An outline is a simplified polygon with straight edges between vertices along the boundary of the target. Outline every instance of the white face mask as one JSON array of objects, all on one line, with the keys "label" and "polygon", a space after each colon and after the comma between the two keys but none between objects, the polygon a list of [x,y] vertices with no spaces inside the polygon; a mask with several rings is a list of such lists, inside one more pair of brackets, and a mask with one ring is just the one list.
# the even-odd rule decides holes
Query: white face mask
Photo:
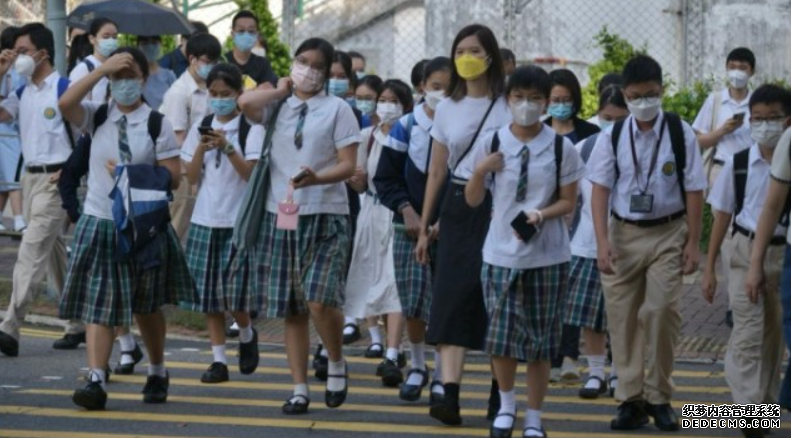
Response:
[{"label": "white face mask", "polygon": [[254,47],[251,52],[256,55],[262,57],[266,57],[266,49],[265,49],[262,47]]},{"label": "white face mask", "polygon": [[784,123],[781,121],[765,121],[761,122],[755,122],[751,123],[751,138],[760,146],[774,149],[783,133],[784,129]]},{"label": "white face mask", "polygon": [[540,103],[531,102],[527,100],[521,100],[514,103],[509,103],[509,105],[514,123],[520,126],[531,126],[539,121],[544,110],[544,105]]},{"label": "white face mask", "polygon": [[425,95],[425,101],[429,108],[435,110],[438,104],[445,96],[444,90],[434,90],[432,91],[427,91]]},{"label": "white face mask", "polygon": [[628,108],[631,113],[638,121],[647,122],[654,120],[658,115],[661,108],[662,102],[660,97],[652,97],[648,98],[643,98],[635,99],[631,101],[627,101]]},{"label": "white face mask", "polygon": [[15,71],[21,76],[26,78],[31,77],[34,73],[37,64],[32,56],[21,54],[18,55],[14,65]]},{"label": "white face mask", "polygon": [[397,119],[403,115],[403,109],[400,104],[392,103],[378,103],[377,106],[376,113],[382,123],[392,122],[392,121]]},{"label": "white face mask", "polygon": [[728,78],[731,85],[736,89],[743,89],[747,87],[749,82],[750,77],[747,73],[741,70],[736,69],[732,69],[727,71]]}]

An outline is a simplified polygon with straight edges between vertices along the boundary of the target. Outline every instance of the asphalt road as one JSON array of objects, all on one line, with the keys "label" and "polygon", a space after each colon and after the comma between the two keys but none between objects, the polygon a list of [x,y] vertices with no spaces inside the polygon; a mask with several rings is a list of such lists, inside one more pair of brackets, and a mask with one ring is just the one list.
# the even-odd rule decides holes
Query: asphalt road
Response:
[{"label": "asphalt road", "polygon": [[[164,438],[242,437],[246,438],[365,437],[488,436],[488,424],[484,418],[490,380],[486,358],[478,355],[470,360],[462,391],[464,426],[455,429],[440,426],[428,416],[427,396],[420,402],[409,404],[398,399],[397,390],[384,388],[374,374],[376,362],[361,357],[361,352],[349,351],[351,384],[348,402],[338,410],[328,410],[323,403],[324,384],[314,380],[310,381],[313,401],[310,415],[289,418],[281,414],[280,407],[292,389],[282,346],[261,346],[262,360],[257,373],[251,376],[240,375],[231,356],[231,382],[215,386],[201,384],[198,379],[211,360],[208,341],[172,341],[168,343],[167,357],[171,378],[170,398],[166,405],[144,405],[140,394],[144,381],[145,367],[139,366],[135,376],[114,376],[108,387],[110,398],[106,412],[89,412],[76,408],[71,401],[71,392],[82,384],[85,350],[63,352],[51,350],[51,343],[59,334],[43,328],[29,327],[24,330],[20,358],[8,358],[0,355],[0,438]],[[553,385],[544,408],[544,425],[551,438],[590,438],[647,436],[688,437],[740,437],[740,432],[730,429],[683,429],[677,433],[662,433],[650,424],[638,432],[616,433],[609,430],[609,422],[615,411],[615,402],[609,398],[586,402],[576,396],[576,387]],[[723,378],[721,364],[678,364],[676,376],[677,393],[674,405],[680,415],[683,403],[730,403],[729,390]],[[789,414],[784,414],[783,429],[774,431],[772,438],[791,438]],[[520,383],[519,412],[525,409],[524,383]]]}]

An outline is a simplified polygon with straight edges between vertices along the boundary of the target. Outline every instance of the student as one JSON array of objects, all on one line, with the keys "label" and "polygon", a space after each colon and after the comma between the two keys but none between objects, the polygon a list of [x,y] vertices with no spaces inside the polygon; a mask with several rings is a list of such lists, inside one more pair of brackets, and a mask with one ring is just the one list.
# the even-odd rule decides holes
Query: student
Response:
[{"label": "student", "polygon": [[[451,51],[454,63],[448,97],[438,104],[431,132],[432,151],[416,253],[417,261],[427,265],[431,259],[429,248],[437,226],[435,213],[440,204],[441,194],[449,175],[450,179],[439,218],[439,240],[437,248],[436,274],[430,311],[431,321],[426,338],[428,343],[437,345],[441,355],[444,396],[431,406],[430,415],[445,424],[460,425],[462,421],[460,414],[459,393],[466,350],[482,350],[486,336],[487,320],[479,274],[482,262],[481,251],[488,228],[491,211],[491,200],[487,197],[478,208],[470,208],[464,200],[463,193],[468,175],[460,171],[459,165],[468,154],[477,138],[510,122],[511,118],[505,99],[502,95],[505,83],[497,40],[489,27],[475,24],[464,27],[456,36]],[[494,415],[499,407],[496,381],[492,381],[489,414]]]},{"label": "student", "polygon": [[[484,262],[481,274],[484,291],[484,299],[489,320],[485,351],[492,356],[493,367],[499,386],[501,406],[490,429],[490,437],[511,437],[516,414],[515,378],[518,361],[527,361],[528,402],[522,437],[547,437],[541,422],[541,408],[547,390],[551,359],[559,349],[564,297],[568,281],[570,254],[567,229],[563,217],[573,211],[577,193],[577,181],[585,175],[585,167],[572,143],[539,121],[550,95],[550,76],[539,67],[530,66],[517,69],[509,79],[506,91],[513,122],[478,141],[464,165],[471,177],[465,189],[465,199],[472,208],[481,205],[489,192],[493,199],[491,223],[483,249]],[[522,233],[523,227],[533,231],[532,237]]]},{"label": "student", "polygon": [[[117,166],[149,167],[157,175],[163,171],[172,188],[178,187],[180,168],[178,157],[179,149],[168,121],[152,111],[142,100],[142,92],[148,73],[148,62],[144,54],[135,48],[120,48],[87,76],[70,87],[58,104],[66,120],[93,134],[86,201],[75,231],[75,242],[59,314],[67,318],[80,318],[88,324],[88,385],[74,392],[72,399],[75,404],[89,410],[103,410],[106,404],[107,364],[111,353],[115,327],[129,326],[135,316],[147,348],[150,362],[143,398],[144,403],[164,403],[168,397],[169,378],[164,359],[166,328],[161,306],[190,299],[194,289],[180,244],[170,225],[165,223],[159,232],[161,245],[154,254],[157,263],[155,267],[145,267],[137,257],[122,259],[113,212],[113,200],[107,195],[114,185]],[[105,77],[109,77],[113,100],[109,105],[84,100],[85,96]],[[149,119],[158,116],[160,125],[158,136]]]},{"label": "student", "polygon": [[224,56],[227,62],[238,67],[244,75],[245,81],[245,89],[252,89],[259,85],[266,83],[276,86],[278,79],[268,59],[251,53],[258,41],[259,29],[259,21],[257,16],[249,10],[241,10],[232,18],[233,49]]},{"label": "student", "polygon": [[[244,91],[242,74],[236,66],[229,64],[219,64],[213,68],[206,81],[213,116],[208,116],[191,128],[181,152],[190,185],[200,185],[187,243],[186,255],[198,294],[198,301],[182,303],[184,308],[206,314],[213,355],[213,363],[200,379],[204,383],[221,383],[229,380],[225,343],[225,312],[230,312],[239,326],[239,369],[242,374],[253,374],[258,364],[258,338],[250,317],[250,312],[259,309],[262,304],[251,288],[251,274],[247,259],[241,261],[241,269],[231,270],[233,228],[247,181],[260,154],[264,138],[262,125],[250,126],[237,109],[237,98]],[[210,129],[209,134],[202,134],[200,129]]]},{"label": "student", "polygon": [[[19,127],[22,154],[25,158],[25,169],[21,179],[24,210],[30,218],[20,244],[13,274],[13,288],[6,315],[0,327],[0,351],[7,356],[17,356],[19,351],[19,331],[29,305],[35,297],[40,283],[48,273],[57,293],[61,294],[66,268],[66,250],[61,234],[67,220],[56,186],[60,169],[71,153],[74,129],[63,119],[57,105],[58,97],[68,88],[68,80],[60,76],[53,68],[54,53],[54,38],[52,32],[41,23],[30,23],[20,28],[15,35],[13,48],[0,52],[0,77],[5,77],[13,65],[17,74],[27,79],[27,85],[4,98],[0,104],[0,123],[17,122]],[[75,349],[85,341],[84,325],[75,319],[66,325],[64,337],[53,344],[54,349]]]},{"label": "student", "polygon": [[361,128],[366,128],[379,123],[376,114],[376,99],[380,92],[383,85],[383,81],[378,75],[367,75],[362,79],[360,79],[355,89],[355,107],[362,115],[362,121]]},{"label": "student", "polygon": [[355,110],[355,115],[359,121],[362,115],[356,110],[354,98],[354,93],[357,83],[357,79],[352,70],[352,59],[347,53],[336,50],[334,56],[330,77],[328,83],[327,90],[328,94],[345,99]]},{"label": "student", "polygon": [[366,75],[366,66],[367,62],[365,57],[360,53],[356,51],[349,51],[348,54],[351,58],[352,62],[352,70],[358,80],[362,80]]},{"label": "student", "polygon": [[[609,382],[605,380],[604,366],[607,355],[607,322],[604,298],[597,263],[597,254],[590,200],[593,185],[586,179],[579,181],[579,191],[575,213],[570,229],[571,243],[571,259],[569,288],[564,315],[564,324],[573,327],[581,328],[589,367],[589,375],[579,394],[581,398],[594,399],[610,390],[613,394],[617,383],[616,367],[613,361]],[[622,90],[617,86],[611,86],[602,92],[599,101],[598,118],[603,125],[609,125],[625,119],[629,114]],[[589,160],[599,134],[595,134],[575,146],[585,163]]]},{"label": "student", "polygon": [[[12,228],[13,232],[24,232],[27,226],[23,215],[21,186],[18,184],[22,163],[21,149],[18,126],[12,122],[0,123],[0,218],[2,218],[7,202],[10,201],[11,209],[14,219]],[[0,98],[5,99],[9,97],[25,84],[25,79],[13,70],[9,70],[4,76],[0,77]],[[19,28],[13,27],[8,27],[0,33],[0,53],[4,50],[13,50],[15,35]],[[0,231],[7,230],[0,219]]]},{"label": "student", "polygon": [[160,66],[158,62],[161,57],[162,44],[160,36],[139,36],[137,39],[137,46],[146,56],[149,62],[149,69],[150,75],[146,83],[146,87],[144,91],[144,97],[148,105],[152,108],[160,109],[165,94],[177,79],[173,71]]},{"label": "student", "polygon": [[[731,264],[725,268],[729,278],[728,289],[734,324],[732,328],[725,360],[725,374],[735,404],[777,403],[780,386],[780,376],[784,349],[782,341],[782,312],[779,289],[788,216],[786,210],[772,233],[764,266],[766,276],[764,294],[753,299],[745,290],[746,278],[750,265],[752,247],[759,219],[769,186],[771,162],[780,137],[791,113],[791,92],[774,85],[764,85],[753,91],[749,104],[751,135],[754,142],[751,147],[726,159],[708,199],[714,214],[708,257],[702,283],[703,297],[711,304],[716,292],[717,282],[715,268],[717,254],[726,233],[731,233],[733,237]],[[763,429],[742,429],[747,438],[764,437]]]},{"label": "student", "polygon": [[500,49],[503,62],[503,66],[506,77],[507,78],[511,76],[516,68],[516,58],[514,53],[512,50],[505,48]]},{"label": "student", "polygon": [[191,37],[200,34],[209,34],[209,29],[205,24],[199,21],[190,21],[193,31],[190,33],[181,35],[179,45],[173,50],[162,57],[159,62],[160,66],[166,69],[172,70],[179,79],[183,74],[189,68],[190,64],[187,53],[187,43]]},{"label": "student", "polygon": [[[250,181],[249,186],[267,184],[266,211],[263,221],[249,226],[259,227],[261,239],[257,247],[256,290],[267,291],[267,316],[285,318],[287,355],[294,385],[294,393],[282,407],[285,414],[306,414],[310,403],[306,376],[309,344],[309,316],[313,317],[314,324],[327,349],[328,371],[325,402],[329,408],[336,408],[343,404],[348,393],[348,368],[342,352],[343,316],[340,310],[344,300],[345,276],[350,240],[349,208],[344,181],[354,175],[359,137],[359,128],[350,107],[342,99],[324,94],[333,58],[334,47],[324,39],[312,38],[302,43],[296,51],[290,79],[281,79],[276,90],[259,90],[244,93],[239,100],[240,107],[250,120],[263,120],[265,115],[272,128],[269,181]],[[246,236],[246,227],[239,227],[238,232]],[[289,98],[293,82],[295,92]],[[265,202],[257,197],[253,202]]]},{"label": "student", "polygon": [[[655,60],[645,55],[637,55],[624,68],[624,93],[631,115],[623,122],[600,134],[588,165],[593,189],[591,203],[596,238],[598,265],[604,292],[613,357],[617,367],[619,381],[615,396],[621,404],[610,428],[616,430],[636,429],[648,422],[646,413],[654,418],[655,425],[662,430],[673,431],[679,429],[678,419],[670,404],[673,393],[672,371],[681,322],[678,304],[682,286],[682,275],[691,274],[698,267],[703,194],[706,184],[700,153],[693,131],[674,114],[661,112],[661,99],[664,92],[662,70]],[[612,224],[607,216],[612,202]]]},{"label": "student", "polygon": [[414,102],[418,103],[422,103],[423,96],[425,95],[425,91],[423,88],[424,75],[425,67],[429,61],[428,59],[424,59],[417,62],[413,67],[410,77],[410,81],[412,85],[413,91],[413,98]]},{"label": "student", "polygon": [[[187,73],[181,76],[168,90],[165,94],[161,111],[170,122],[174,130],[177,143],[182,145],[190,128],[196,123],[212,112],[208,104],[208,92],[205,81],[212,68],[217,64],[221,54],[221,47],[219,41],[213,36],[209,34],[199,34],[190,38],[187,44],[187,53],[190,63]],[[194,207],[195,200],[192,188],[184,175],[178,191],[174,193],[174,199],[171,205],[171,213],[173,226],[182,243],[186,240],[188,230]]]},{"label": "student", "polygon": [[[604,74],[597,85],[597,96],[600,98],[605,90],[614,86],[621,88],[623,87],[622,75],[619,73],[611,73]],[[597,113],[597,114],[587,120],[587,122],[600,127],[603,130],[612,124],[601,124]]]},{"label": "student", "polygon": [[[429,382],[429,372],[425,355],[425,341],[432,296],[431,280],[433,276],[433,265],[418,264],[414,255],[420,227],[432,142],[430,133],[437,105],[447,94],[453,65],[448,57],[438,57],[427,63],[424,77],[423,88],[426,94],[425,102],[417,106],[412,114],[408,114],[400,118],[390,131],[388,142],[383,150],[376,173],[373,180],[382,203],[394,213],[394,243],[393,256],[397,288],[403,314],[406,318],[407,335],[410,343],[410,367],[406,381],[400,387],[399,397],[406,401],[419,401],[423,389]],[[435,368],[430,388],[432,402],[442,394],[441,359],[438,351],[435,355]]]},{"label": "student", "polygon": [[582,108],[582,96],[581,87],[577,78],[569,69],[556,69],[549,73],[552,81],[552,92],[547,110],[548,118],[543,122],[551,127],[558,133],[567,137],[575,144],[600,131],[598,127],[577,117]]},{"label": "student", "polygon": [[344,315],[356,318],[373,317],[373,321],[369,321],[369,327],[376,326],[378,315],[385,315],[387,331],[387,349],[383,360],[377,369],[377,376],[381,377],[384,387],[398,387],[403,381],[402,367],[405,361],[399,361],[404,323],[395,277],[393,257],[393,213],[382,204],[373,181],[383,151],[393,127],[404,113],[411,113],[413,104],[411,90],[405,82],[391,79],[385,82],[377,98],[376,112],[380,123],[374,127],[362,131],[361,136],[367,147],[358,152],[358,166],[364,166],[364,178],[354,178],[348,183],[358,192],[364,194],[354,241],[354,248],[347,283]]},{"label": "student", "polygon": [[77,65],[78,65],[82,62],[94,52],[94,48],[89,39],[90,35],[83,33],[73,35],[70,40],[67,68],[67,73],[71,73]]},{"label": "student", "polygon": [[[72,70],[69,75],[69,80],[73,83],[79,81],[103,63],[119,46],[118,38],[119,32],[115,22],[107,18],[95,18],[91,23],[88,37],[93,48],[93,54],[87,57]],[[96,84],[96,86],[86,97],[89,101],[101,103],[105,103],[108,98],[108,80],[105,77]]]}]

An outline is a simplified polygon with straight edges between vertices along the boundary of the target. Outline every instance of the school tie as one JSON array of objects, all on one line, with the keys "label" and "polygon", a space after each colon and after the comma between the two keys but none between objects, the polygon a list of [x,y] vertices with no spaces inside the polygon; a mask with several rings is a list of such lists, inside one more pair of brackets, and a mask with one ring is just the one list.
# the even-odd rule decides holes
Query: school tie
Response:
[{"label": "school tie", "polygon": [[296,128],[294,140],[295,145],[298,150],[302,148],[303,144],[303,131],[306,115],[308,111],[307,103],[303,103],[299,113],[299,117]]},{"label": "school tie", "polygon": [[132,155],[128,140],[127,131],[127,120],[126,116],[122,116],[117,123],[118,130],[119,146],[119,153],[122,163],[129,163],[132,159]]},{"label": "school tie", "polygon": [[517,188],[516,201],[521,202],[526,199],[527,191],[527,183],[529,158],[529,149],[525,145],[520,153],[520,170]]}]

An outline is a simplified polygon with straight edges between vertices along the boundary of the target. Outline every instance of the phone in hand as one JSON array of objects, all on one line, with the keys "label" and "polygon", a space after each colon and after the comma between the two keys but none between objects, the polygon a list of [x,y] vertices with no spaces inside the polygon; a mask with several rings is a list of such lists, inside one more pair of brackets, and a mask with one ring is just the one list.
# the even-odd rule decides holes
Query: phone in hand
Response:
[{"label": "phone in hand", "polygon": [[201,136],[204,136],[211,135],[213,131],[214,130],[210,127],[204,126],[200,126],[199,125],[198,130]]},{"label": "phone in hand", "polygon": [[511,223],[512,227],[520,237],[525,244],[539,231],[537,226],[533,224],[528,224],[528,217],[526,213],[522,210],[517,216]]},{"label": "phone in hand", "polygon": [[745,117],[745,113],[743,112],[739,112],[741,113],[735,113],[733,116],[733,120],[738,121],[743,121]]},{"label": "phone in hand", "polygon": [[307,169],[302,169],[296,174],[292,177],[292,182],[297,183],[301,180],[306,176],[308,175],[308,173]]}]

